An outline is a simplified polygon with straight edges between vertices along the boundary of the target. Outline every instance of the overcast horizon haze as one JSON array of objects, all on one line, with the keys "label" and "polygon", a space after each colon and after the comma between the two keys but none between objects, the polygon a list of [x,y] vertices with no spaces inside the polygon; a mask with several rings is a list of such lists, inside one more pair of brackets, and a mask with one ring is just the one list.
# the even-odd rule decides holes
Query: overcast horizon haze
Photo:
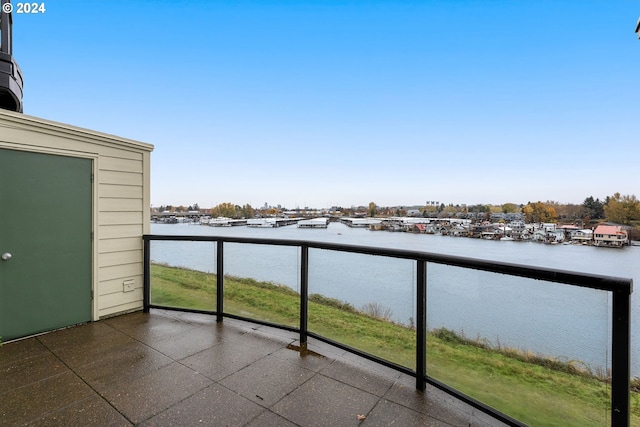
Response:
[{"label": "overcast horizon haze", "polygon": [[151,204],[211,207],[221,203],[323,208],[333,206],[411,206],[433,201],[448,204],[495,204],[546,201],[581,204],[588,196],[602,199],[615,193],[640,195],[637,163],[640,158],[640,41],[634,31],[640,12],[637,1],[319,1],[103,1],[55,0],[45,2],[44,14],[13,14],[13,54],[24,74],[24,113],[155,145],[151,158]]}]

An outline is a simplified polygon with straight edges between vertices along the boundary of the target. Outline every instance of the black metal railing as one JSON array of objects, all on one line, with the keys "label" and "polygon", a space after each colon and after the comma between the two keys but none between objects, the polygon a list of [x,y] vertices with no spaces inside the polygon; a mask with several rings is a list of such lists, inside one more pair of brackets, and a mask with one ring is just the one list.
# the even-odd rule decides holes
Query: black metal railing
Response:
[{"label": "black metal railing", "polygon": [[[306,346],[307,338],[311,337],[415,377],[417,390],[424,391],[427,383],[443,390],[461,400],[509,425],[522,426],[523,423],[429,376],[426,371],[427,327],[426,322],[427,262],[539,280],[610,292],[612,296],[611,339],[611,425],[624,427],[630,424],[630,322],[632,279],[582,273],[461,257],[416,251],[296,240],[270,239],[206,236],[144,235],[144,310],[148,312],[151,307],[212,314],[217,316],[217,321],[221,322],[227,317],[299,332],[301,346]],[[308,330],[309,262],[309,248],[413,260],[416,264],[416,317],[415,321],[416,337],[415,371],[405,367],[325,337]],[[296,247],[300,248],[300,315],[298,328],[231,314],[224,311],[224,253],[225,243],[253,244]],[[216,242],[217,255],[216,260],[217,290],[216,311],[169,307],[150,304],[151,280],[150,269],[151,241],[181,241]]]}]

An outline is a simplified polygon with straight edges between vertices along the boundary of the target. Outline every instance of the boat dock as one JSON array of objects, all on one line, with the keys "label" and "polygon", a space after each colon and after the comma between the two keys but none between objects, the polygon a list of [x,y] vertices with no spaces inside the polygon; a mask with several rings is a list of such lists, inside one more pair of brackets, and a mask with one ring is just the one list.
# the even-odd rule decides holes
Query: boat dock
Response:
[{"label": "boat dock", "polygon": [[327,228],[329,223],[329,218],[313,218],[315,219],[300,220],[298,223],[298,228]]},{"label": "boat dock", "polygon": [[299,222],[302,218],[255,218],[253,219],[246,220],[246,224],[248,227],[263,228],[275,228],[295,224]]},{"label": "boat dock", "polygon": [[208,226],[220,227],[241,226],[247,225],[248,220],[244,219],[217,218],[208,220]]},{"label": "boat dock", "polygon": [[363,228],[380,229],[382,223],[382,219],[370,218],[341,218],[340,222],[352,228]]}]

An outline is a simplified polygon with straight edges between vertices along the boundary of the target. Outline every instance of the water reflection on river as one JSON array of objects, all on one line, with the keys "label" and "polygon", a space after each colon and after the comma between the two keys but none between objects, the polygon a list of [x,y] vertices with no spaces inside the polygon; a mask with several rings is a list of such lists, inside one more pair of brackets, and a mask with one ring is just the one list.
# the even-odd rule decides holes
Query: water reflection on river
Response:
[{"label": "water reflection on river", "polygon": [[[473,338],[482,337],[494,343],[587,363],[592,368],[610,366],[610,295],[605,292],[432,264],[427,266],[428,282],[428,328],[446,326]],[[616,249],[569,245],[548,245],[526,242],[505,242],[408,233],[374,232],[363,229],[353,229],[338,223],[331,223],[327,229],[300,229],[295,226],[276,228],[216,227],[182,224],[152,224],[152,234],[189,235],[209,235],[306,240],[416,250],[622,277],[630,277],[640,284],[640,246]],[[415,264],[410,261],[310,249],[310,291],[346,301],[359,308],[368,303],[378,303],[391,310],[395,321],[407,323],[415,316]],[[225,269],[227,273],[280,283],[299,289],[299,252],[296,248],[253,245],[227,244],[225,248]],[[215,243],[152,242],[152,260],[215,272]],[[634,339],[632,334],[632,376],[640,376],[640,340]],[[640,321],[640,297],[635,293],[632,298],[632,333]]]}]

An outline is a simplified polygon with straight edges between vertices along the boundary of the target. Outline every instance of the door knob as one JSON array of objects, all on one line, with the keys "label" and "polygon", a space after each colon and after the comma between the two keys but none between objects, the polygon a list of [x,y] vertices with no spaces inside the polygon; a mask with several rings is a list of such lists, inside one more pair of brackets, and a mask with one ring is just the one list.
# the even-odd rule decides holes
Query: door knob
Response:
[{"label": "door knob", "polygon": [[11,259],[12,258],[12,254],[7,252],[8,253],[3,253],[0,257],[3,260],[7,261]]}]

